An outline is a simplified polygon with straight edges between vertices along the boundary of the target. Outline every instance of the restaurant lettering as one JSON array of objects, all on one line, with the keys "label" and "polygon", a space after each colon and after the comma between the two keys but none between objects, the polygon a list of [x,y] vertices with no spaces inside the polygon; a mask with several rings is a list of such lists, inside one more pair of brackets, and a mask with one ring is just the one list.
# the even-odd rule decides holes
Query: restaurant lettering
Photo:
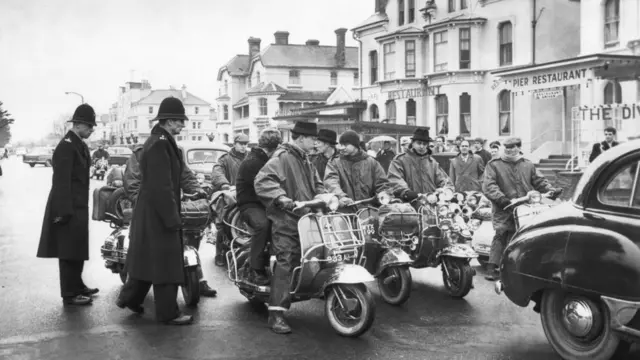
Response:
[{"label": "restaurant lettering", "polygon": [[523,87],[535,85],[551,84],[559,82],[577,79],[581,79],[586,78],[587,69],[577,69],[568,71],[548,73],[539,75],[535,75],[517,78],[515,78],[511,81],[514,87]]},{"label": "restaurant lettering", "polygon": [[392,100],[410,98],[414,98],[430,96],[438,95],[440,86],[431,86],[433,87],[421,88],[417,88],[397,90],[387,92],[387,99]]},{"label": "restaurant lettering", "polygon": [[623,105],[611,108],[607,105],[589,108],[584,108],[576,107],[571,110],[577,115],[579,120],[590,121],[599,121],[616,120],[618,119],[623,120],[640,119],[640,104],[633,104],[629,105]]}]

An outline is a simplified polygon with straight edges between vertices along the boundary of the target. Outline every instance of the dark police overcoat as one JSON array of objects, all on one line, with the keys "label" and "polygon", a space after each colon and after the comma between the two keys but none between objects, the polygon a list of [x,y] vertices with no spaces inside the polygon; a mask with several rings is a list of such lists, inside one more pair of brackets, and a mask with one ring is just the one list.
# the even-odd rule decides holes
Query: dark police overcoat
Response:
[{"label": "dark police overcoat", "polygon": [[[56,147],[53,154],[52,161],[53,174],[52,179],[52,185],[45,211],[37,257],[44,258],[56,258],[68,260],[88,260],[89,256],[88,244],[89,240],[89,171],[91,164],[89,149],[79,136],[70,130]],[[54,224],[53,222],[56,217],[70,217],[69,222]]]},{"label": "dark police overcoat", "polygon": [[138,196],[132,219],[130,231],[130,241],[126,264],[128,273],[133,278],[158,284],[182,284],[184,279],[183,248],[179,230],[181,225],[180,207],[181,183],[181,174],[185,166],[174,138],[165,130],[157,125],[152,130],[149,139],[145,142],[140,161],[141,182]]}]

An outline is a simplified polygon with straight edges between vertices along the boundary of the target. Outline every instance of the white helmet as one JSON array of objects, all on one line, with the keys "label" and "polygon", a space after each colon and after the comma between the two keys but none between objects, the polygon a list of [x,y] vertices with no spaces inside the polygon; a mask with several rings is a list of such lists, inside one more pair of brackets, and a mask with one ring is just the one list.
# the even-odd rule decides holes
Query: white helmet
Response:
[{"label": "white helmet", "polygon": [[405,137],[401,137],[401,145],[406,145],[411,143],[411,138],[408,136],[403,136]]}]

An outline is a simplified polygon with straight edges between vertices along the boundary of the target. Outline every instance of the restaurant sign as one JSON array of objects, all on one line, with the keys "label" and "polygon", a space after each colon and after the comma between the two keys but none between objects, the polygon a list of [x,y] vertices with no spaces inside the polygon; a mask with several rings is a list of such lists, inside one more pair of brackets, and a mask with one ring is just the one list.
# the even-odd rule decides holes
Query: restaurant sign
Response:
[{"label": "restaurant sign", "polygon": [[408,89],[394,90],[387,92],[387,99],[392,100],[410,98],[415,98],[438,95],[440,92],[440,86],[421,87]]},{"label": "restaurant sign", "polygon": [[589,75],[587,71],[587,67],[578,69],[562,71],[556,71],[545,73],[541,73],[533,75],[529,75],[494,81],[492,88],[493,91],[502,83],[507,86],[511,86],[513,90],[527,90],[527,88],[553,87],[557,87],[569,85],[577,83],[583,80],[587,80]]},{"label": "restaurant sign", "polygon": [[572,116],[573,120],[590,121],[628,120],[640,120],[640,103],[635,103],[637,104],[604,105],[588,107],[589,106],[577,107],[572,107]]}]

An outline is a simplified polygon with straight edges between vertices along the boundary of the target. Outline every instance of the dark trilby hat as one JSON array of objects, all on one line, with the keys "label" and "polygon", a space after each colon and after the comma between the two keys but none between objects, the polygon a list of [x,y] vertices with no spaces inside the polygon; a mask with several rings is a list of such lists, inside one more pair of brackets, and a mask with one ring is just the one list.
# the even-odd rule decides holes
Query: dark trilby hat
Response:
[{"label": "dark trilby hat", "polygon": [[429,129],[427,128],[417,128],[414,132],[413,137],[410,139],[413,141],[419,140],[427,142],[430,142],[434,140],[429,137]]},{"label": "dark trilby hat", "polygon": [[67,122],[78,122],[87,124],[93,126],[97,126],[96,119],[96,115],[94,109],[90,105],[86,104],[80,104],[76,109],[72,117],[73,118]]},{"label": "dark trilby hat", "polygon": [[290,132],[305,136],[317,136],[318,134],[317,128],[317,124],[312,122],[302,122],[300,121],[295,123],[294,128]]},{"label": "dark trilby hat", "polygon": [[336,145],[337,143],[337,133],[334,131],[326,129],[322,129],[318,130],[318,136],[317,140],[320,141],[328,143],[332,145]]},{"label": "dark trilby hat", "polygon": [[163,119],[182,120],[188,120],[188,118],[185,114],[185,109],[183,104],[181,100],[177,98],[173,97],[166,97],[161,103],[158,111],[158,115],[151,121],[155,121]]}]

